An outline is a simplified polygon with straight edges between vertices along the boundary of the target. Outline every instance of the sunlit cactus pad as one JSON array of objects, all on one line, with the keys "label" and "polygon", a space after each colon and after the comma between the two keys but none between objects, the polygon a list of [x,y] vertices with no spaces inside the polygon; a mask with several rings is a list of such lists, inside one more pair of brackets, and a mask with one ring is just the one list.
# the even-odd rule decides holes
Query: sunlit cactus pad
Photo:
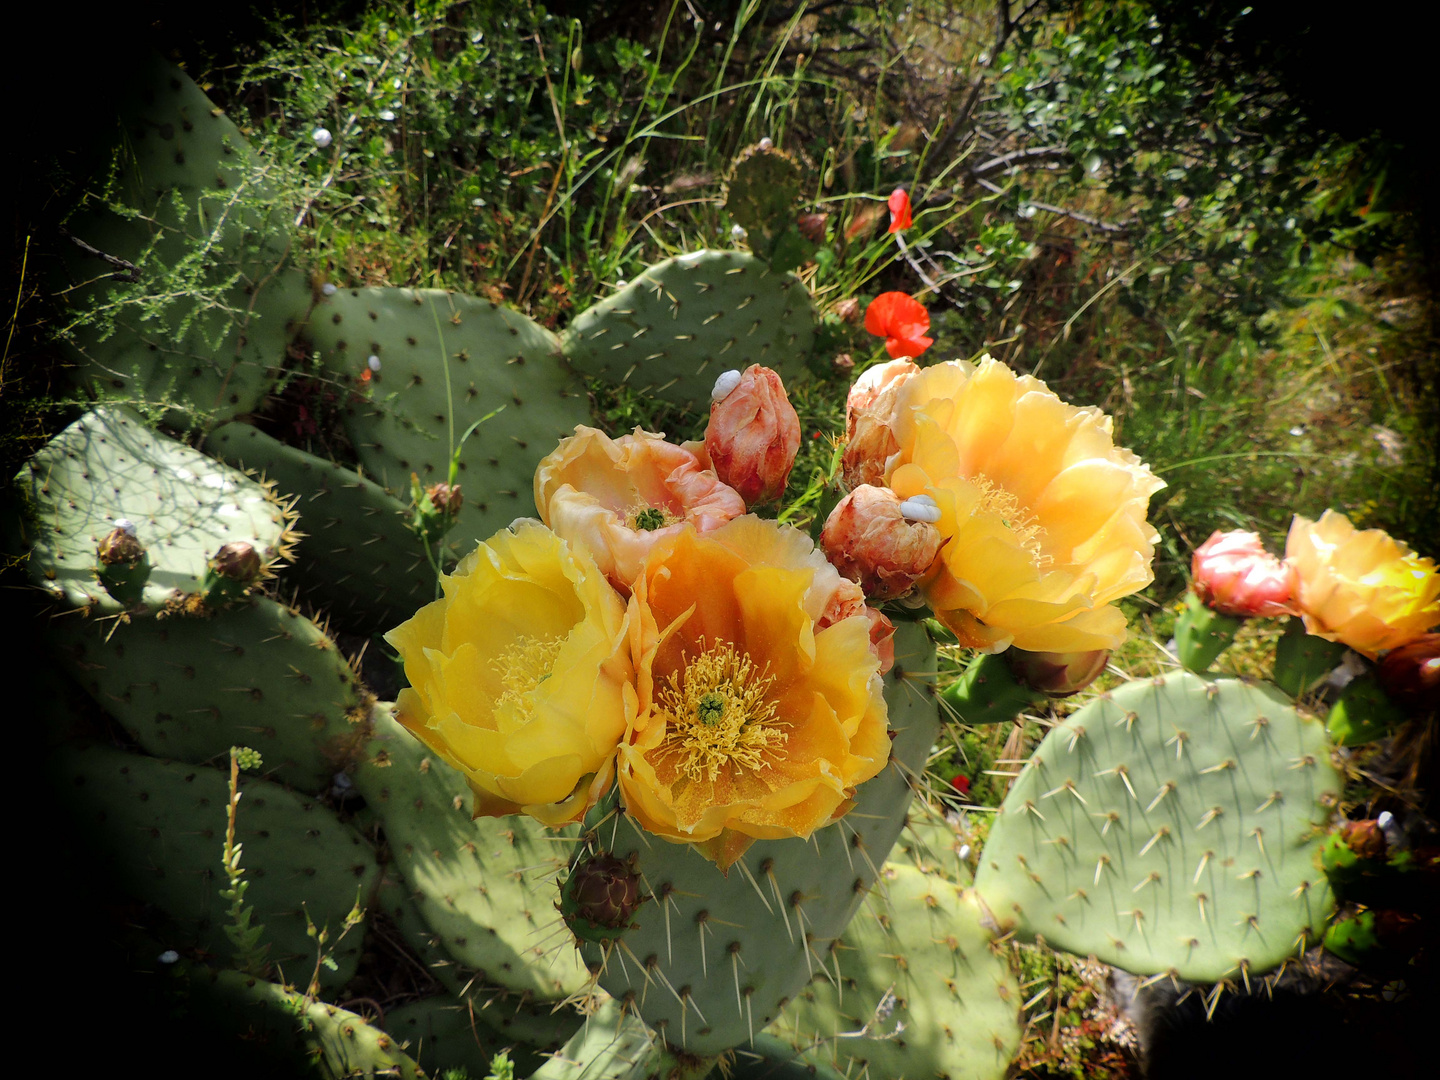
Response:
[{"label": "sunlit cactus pad", "polygon": [[[231,958],[234,948],[225,934],[226,902],[219,894],[227,883],[222,860],[227,825],[228,779],[220,769],[175,763],[97,746],[61,756],[56,762],[55,780],[78,831],[86,836],[107,863],[101,881],[162,911],[169,920],[165,945],[181,951],[198,946],[216,957]],[[317,946],[306,930],[306,911],[317,927],[329,927],[334,967],[320,967],[321,986],[334,989],[344,986],[356,972],[362,941],[357,931],[334,943],[358,897],[363,907],[374,888],[379,873],[372,849],[326,807],[264,780],[241,776],[236,835],[249,887],[244,901],[254,909],[252,925],[263,925],[268,961],[279,965],[289,979],[306,984],[317,962]]]},{"label": "sunlit cactus pad", "polygon": [[1334,903],[1317,858],[1328,806],[1340,792],[1323,725],[1301,715],[1273,687],[1177,672],[1155,679],[1132,682],[1087,704],[1051,731],[1017,779],[992,827],[976,880],[976,890],[1002,928],[1142,974],[1172,972],[1186,980],[1209,981],[1272,969],[1321,931]]},{"label": "sunlit cactus pad", "polygon": [[134,619],[120,626],[62,617],[50,626],[50,637],[82,686],[150,753],[193,763],[223,758],[231,745],[246,745],[262,753],[264,774],[309,792],[328,789],[333,775],[357,759],[369,734],[369,695],[334,642],[311,619],[270,599],[258,597],[203,618]]},{"label": "sunlit cactus pad", "polygon": [[[934,648],[922,626],[902,623],[895,636],[896,666],[884,679],[893,740],[891,765],[858,790],[855,807],[840,821],[815,831],[809,839],[757,841],[725,875],[692,847],[643,835],[631,821],[611,819],[599,828],[600,846],[624,859],[634,858],[650,900],[640,906],[631,928],[611,948],[599,982],[612,996],[631,1005],[671,1045],[697,1054],[715,1054],[741,1044],[774,1020],[819,964],[829,941],[840,935],[860,905],[903,826],[911,797],[910,785],[938,734],[938,714],[933,694]],[[594,964],[601,963],[601,947],[588,945],[584,955]]]},{"label": "sunlit cactus pad", "polygon": [[858,914],[840,941],[833,943],[825,966],[772,1030],[803,1051],[803,1060],[815,1059],[848,1076],[883,1077],[889,1080],[1001,1080],[1020,1044],[1020,992],[1015,978],[981,923],[981,912],[971,893],[943,877],[903,865],[887,864],[869,904]]},{"label": "sunlit cactus pad", "polygon": [[356,769],[355,783],[371,809],[381,817],[392,854],[425,921],[454,960],[483,972],[486,983],[530,993],[534,999],[556,1001],[582,988],[590,978],[556,909],[555,876],[574,845],[574,831],[555,833],[526,817],[469,819],[472,794],[463,777],[391,719],[386,708],[374,710],[378,751]]},{"label": "sunlit cactus pad", "polygon": [[32,548],[28,566],[31,579],[65,604],[113,614],[122,608],[96,579],[96,547],[121,518],[132,522],[153,566],[141,602],[158,609],[177,596],[201,591],[208,558],[229,541],[249,541],[265,563],[287,556],[289,514],[267,489],[240,472],[153,432],[134,414],[120,407],[104,407],[90,412],[60,433],[21,470],[14,481],[25,500]]},{"label": "sunlit cactus pad", "polygon": [[538,461],[591,416],[584,390],[562,362],[557,338],[523,314],[488,301],[435,289],[343,288],[316,307],[306,333],[328,371],[350,389],[341,418],[365,473],[404,503],[409,503],[412,472],[424,486],[446,481],[452,453],[472,423],[500,409],[474,431],[461,453],[458,480],[466,497],[453,535],[482,540],[518,517],[533,514],[533,475]]},{"label": "sunlit cactus pad", "polygon": [[649,268],[629,284],[577,316],[564,335],[564,353],[580,373],[620,384],[682,406],[708,409],[713,382],[722,371],[760,364],[775,370],[788,382],[802,370],[814,336],[814,310],[806,289],[792,274],[775,271],[754,256],[734,251],[701,251],[671,258]]},{"label": "sunlit cactus pad", "polygon": [[[68,231],[91,247],[140,266],[141,280],[132,284],[112,277],[115,267],[75,246],[66,249],[70,280],[87,283],[68,298],[82,311],[88,303],[101,317],[76,329],[68,344],[78,362],[72,376],[91,393],[173,404],[165,419],[176,426],[203,426],[257,409],[279,372],[289,332],[303,319],[312,297],[308,282],[296,270],[284,268],[289,248],[287,215],[268,188],[263,167],[233,122],[222,114],[188,76],[156,54],[130,58],[117,108],[122,142],[114,151],[121,166],[113,182],[112,197],[128,211],[122,215],[95,203],[67,220]],[[156,294],[166,297],[162,311],[154,308]]]}]

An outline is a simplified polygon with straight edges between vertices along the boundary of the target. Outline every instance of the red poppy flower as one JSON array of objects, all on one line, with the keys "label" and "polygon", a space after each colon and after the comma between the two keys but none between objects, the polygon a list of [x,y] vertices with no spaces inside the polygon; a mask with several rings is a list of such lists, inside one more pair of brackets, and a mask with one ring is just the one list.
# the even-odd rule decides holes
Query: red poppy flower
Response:
[{"label": "red poppy flower", "polygon": [[893,234],[910,228],[912,224],[912,210],[909,196],[904,188],[896,188],[889,197],[887,201],[891,217],[891,223],[888,231]]},{"label": "red poppy flower", "polygon": [[905,293],[896,291],[880,294],[867,307],[864,326],[869,333],[886,339],[885,348],[891,358],[918,357],[933,343],[934,339],[924,335],[930,324],[929,314],[925,307]]},{"label": "red poppy flower", "polygon": [[963,774],[959,774],[952,778],[950,782],[952,788],[961,795],[968,795],[971,786],[971,782],[969,777]]}]

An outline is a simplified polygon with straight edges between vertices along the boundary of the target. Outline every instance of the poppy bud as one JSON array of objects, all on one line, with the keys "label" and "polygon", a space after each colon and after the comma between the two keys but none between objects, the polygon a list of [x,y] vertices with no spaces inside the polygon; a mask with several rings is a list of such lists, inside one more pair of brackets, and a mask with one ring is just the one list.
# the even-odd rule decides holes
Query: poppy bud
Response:
[{"label": "poppy bud", "polygon": [[1002,654],[1017,678],[1032,688],[1053,698],[1062,698],[1075,694],[1089,686],[1105,669],[1110,656],[1110,650],[1098,650],[1072,653],[1030,652],[1012,647]]},{"label": "poppy bud", "polygon": [[425,489],[425,495],[433,506],[444,515],[454,518],[458,514],[463,504],[463,494],[459,484],[437,483]]},{"label": "poppy bud", "polygon": [[894,417],[896,399],[901,386],[922,369],[909,360],[898,359],[867,369],[851,388],[847,401],[847,445],[842,458],[841,467],[843,479],[851,488],[864,484],[880,485],[884,483],[887,460],[900,448],[890,427]]},{"label": "poppy bud", "polygon": [[1440,633],[1427,634],[1387,652],[1379,663],[1378,676],[1381,686],[1392,701],[1404,708],[1416,710],[1433,709],[1440,703]]},{"label": "poppy bud", "polygon": [[851,354],[847,353],[836,354],[832,361],[832,364],[836,371],[847,375],[854,368],[854,360]]},{"label": "poppy bud", "polygon": [[[725,394],[713,400],[704,442],[713,469],[722,482],[737,490],[748,508],[781,497],[800,445],[800,422],[777,372],[759,365],[751,365]],[[717,392],[721,381],[731,382],[729,371],[717,379]]]},{"label": "poppy bud", "polygon": [[463,496],[459,485],[439,483],[422,488],[417,473],[411,473],[411,502],[409,528],[427,544],[439,542],[457,520],[463,501]]},{"label": "poppy bud", "polygon": [[909,592],[935,561],[943,542],[940,532],[929,522],[908,517],[902,510],[902,500],[889,489],[865,484],[854,489],[833,509],[822,530],[820,544],[830,561],[842,575],[860,584],[866,595],[875,600],[893,599]]},{"label": "poppy bud", "polygon": [[1234,617],[1272,617],[1293,613],[1291,568],[1265,551],[1258,534],[1233,529],[1228,532],[1215,531],[1193,554],[1192,573],[1195,591],[1207,607],[1222,614]]},{"label": "poppy bud", "polygon": [[904,188],[896,188],[888,198],[887,203],[890,212],[891,222],[888,231],[893,234],[906,230],[912,226],[912,210],[910,198]]}]

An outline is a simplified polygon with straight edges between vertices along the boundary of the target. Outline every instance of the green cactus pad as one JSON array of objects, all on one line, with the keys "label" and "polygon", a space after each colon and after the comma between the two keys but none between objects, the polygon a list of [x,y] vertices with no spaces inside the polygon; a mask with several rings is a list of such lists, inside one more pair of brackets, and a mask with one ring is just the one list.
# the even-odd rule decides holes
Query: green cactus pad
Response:
[{"label": "green cactus pad", "polygon": [[669,259],[647,269],[632,282],[577,316],[563,337],[565,355],[581,374],[623,384],[687,409],[708,410],[715,378],[724,371],[759,364],[776,370],[787,382],[802,370],[814,336],[815,313],[807,291],[793,275],[773,271],[766,263],[742,252],[702,251]]},{"label": "green cactus pad", "polygon": [[360,757],[368,734],[369,695],[335,644],[314,621],[263,596],[228,608],[208,618],[135,619],[116,626],[63,617],[51,621],[46,633],[82,686],[150,753],[196,764],[225,757],[231,745],[247,745],[261,752],[266,775],[308,792],[328,789],[335,774]]},{"label": "green cactus pad", "polygon": [[1275,661],[1272,677],[1275,683],[1288,694],[1297,698],[1313,690],[1343,658],[1346,648],[1344,644],[1309,634],[1301,618],[1292,616],[1276,645]]},{"label": "green cactus pad", "polygon": [[798,163],[782,150],[757,144],[745,149],[735,160],[725,189],[725,208],[745,231],[752,251],[779,272],[793,269],[814,255],[817,246],[802,234],[797,226],[797,211],[803,173]]},{"label": "green cactus pad", "polygon": [[[896,666],[884,679],[890,726],[896,733],[890,766],[858,790],[855,806],[840,822],[817,830],[809,840],[757,841],[726,875],[690,847],[644,836],[629,818],[613,819],[599,828],[599,845],[624,859],[634,855],[651,899],[634,916],[635,926],[610,947],[599,982],[616,999],[632,1004],[669,1045],[697,1054],[715,1054],[746,1042],[777,1016],[819,964],[827,942],[839,936],[858,908],[904,824],[911,793],[911,777],[919,774],[939,729],[933,690],[934,646],[919,624],[900,624],[895,637]],[[601,948],[590,944],[583,953],[594,965],[602,962]]]},{"label": "green cactus pad", "polygon": [[382,1025],[409,1053],[422,1069],[433,1075],[442,1075],[444,1070],[462,1068],[475,1080],[489,1075],[491,1059],[502,1050],[507,1050],[518,1076],[528,1076],[543,1064],[543,1058],[531,1047],[505,1040],[482,1020],[479,1013],[457,998],[446,994],[417,1001],[386,1011]]},{"label": "green cactus pad", "polygon": [[[261,164],[237,129],[185,74],[156,55],[131,58],[118,107],[121,142],[113,152],[120,165],[109,197],[128,211],[121,215],[96,199],[65,222],[69,233],[90,247],[140,266],[141,280],[131,283],[113,277],[114,266],[74,245],[65,249],[69,282],[85,283],[65,295],[75,313],[92,315],[68,335],[68,350],[77,363],[72,376],[90,395],[137,399],[168,406],[166,421],[176,427],[206,426],[257,409],[279,372],[290,331],[303,320],[311,302],[311,287],[301,274],[287,267],[289,207],[276,207]],[[157,318],[144,298],[167,297]]]},{"label": "green cactus pad", "polygon": [[[669,1080],[670,1074],[661,1048],[643,1023],[633,1013],[622,1009],[613,1002],[607,1002],[601,1009],[589,1017],[568,1043],[531,1076],[531,1080]],[[709,1071],[708,1065],[703,1072],[692,1074],[698,1080]]]},{"label": "green cactus pad", "polygon": [[373,481],[339,465],[287,445],[248,425],[234,422],[220,427],[207,438],[205,449],[230,463],[259,473],[283,496],[294,496],[301,538],[295,549],[296,565],[286,582],[298,588],[302,599],[325,609],[330,617],[346,628],[368,634],[391,628],[435,598],[436,577],[415,534],[406,526],[406,507]]},{"label": "green cactus pad", "polygon": [[590,980],[555,905],[558,894],[555,878],[574,846],[575,830],[551,831],[524,817],[470,819],[472,793],[462,776],[391,719],[386,708],[377,707],[374,714],[379,750],[355,770],[355,784],[382,821],[391,852],[426,923],[455,961],[483,972],[486,983],[528,993],[534,1000],[557,1001],[578,990]]},{"label": "green cactus pad", "polygon": [[[426,1075],[393,1036],[367,1022],[363,1017],[327,1002],[308,999],[290,988],[227,970],[212,973],[201,970],[191,977],[193,999],[213,1026],[227,1029],[251,1051],[265,1054],[267,1076],[316,1076],[339,1078],[423,1080]],[[223,1053],[223,1043],[216,1042],[216,1050]]]},{"label": "green cactus pad", "polygon": [[814,1060],[848,1076],[866,1075],[896,1080],[926,1080],[941,1076],[956,1080],[1002,1080],[1020,1043],[1020,990],[1003,957],[996,954],[972,893],[944,878],[892,863],[885,867],[872,904],[874,911],[862,910],[828,955],[825,975],[818,971],[810,985],[786,1011],[773,1031],[795,1046],[806,1048],[801,1060]]},{"label": "green cactus pad", "polygon": [[[524,315],[490,302],[437,290],[366,288],[341,290],[317,306],[307,332],[328,370],[354,390],[342,418],[365,472],[395,498],[408,505],[412,472],[424,486],[447,480],[452,451],[471,424],[498,409],[504,409],[480,425],[463,446],[458,477],[465,501],[449,538],[466,552],[519,516],[534,516],[533,477],[537,463],[589,416],[588,399],[559,358],[559,340]],[[371,372],[371,356],[380,364],[379,372]]]},{"label": "green cactus pad", "polygon": [[936,811],[918,803],[911,810],[904,829],[896,843],[890,857],[893,862],[910,865],[926,873],[937,874],[962,887],[969,887],[974,879],[969,864],[961,853],[965,845],[961,837],[951,825]]},{"label": "green cactus pad", "polygon": [[267,564],[288,556],[290,514],[268,489],[239,472],[148,429],[132,412],[107,406],[88,413],[61,432],[22,468],[14,480],[26,503],[27,537],[32,546],[28,566],[31,580],[69,607],[87,607],[100,614],[116,614],[122,608],[96,580],[96,545],[121,518],[131,520],[153,566],[142,594],[142,604],[155,610],[180,597],[202,591],[208,558],[226,542],[249,541]]},{"label": "green cactus pad", "polygon": [[[94,746],[58,757],[55,778],[80,835],[85,835],[109,867],[101,882],[159,909],[171,921],[155,931],[169,947],[182,951],[194,947],[228,959],[234,950],[224,931],[228,904],[219,894],[228,882],[221,863],[227,823],[228,774],[207,767],[186,765]],[[307,983],[317,962],[316,942],[307,935],[305,910],[317,927],[330,927],[332,944],[358,897],[363,907],[379,874],[371,847],[323,806],[272,783],[241,774],[236,834],[248,888],[244,901],[254,909],[251,923],[264,926],[261,943],[269,945],[268,958],[296,983]],[[322,987],[341,988],[357,970],[361,933],[353,931],[333,947],[335,970],[319,969]]]},{"label": "green cactus pad", "polygon": [[1322,930],[1334,900],[1317,860],[1325,821],[1341,786],[1321,723],[1300,715],[1273,687],[1177,672],[1155,679],[1131,682],[1088,703],[1051,731],[1017,779],[995,820],[981,858],[976,890],[1002,928],[1141,974],[1172,972],[1185,980],[1210,981],[1272,969]]}]

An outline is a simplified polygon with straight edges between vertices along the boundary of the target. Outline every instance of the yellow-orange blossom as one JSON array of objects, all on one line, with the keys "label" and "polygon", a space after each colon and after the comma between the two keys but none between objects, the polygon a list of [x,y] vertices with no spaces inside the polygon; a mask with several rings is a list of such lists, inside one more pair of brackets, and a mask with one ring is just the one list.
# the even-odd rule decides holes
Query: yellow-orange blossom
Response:
[{"label": "yellow-orange blossom", "polygon": [[856,786],[878,774],[888,760],[887,714],[867,620],[862,613],[819,626],[844,583],[802,532],[747,514],[704,536],[688,529],[652,549],[634,585],[630,614],[638,699],[629,733],[620,748],[618,782],[628,810],[648,831],[676,842],[691,842],[724,870],[756,839],[804,836],[848,810]]},{"label": "yellow-orange blossom", "polygon": [[1034,652],[1077,652],[1114,648],[1126,639],[1126,619],[1112,602],[1149,585],[1156,533],[1146,520],[1149,497],[1165,485],[1130,450],[1114,446],[1111,419],[1095,407],[1071,407],[1034,377],[1017,375],[987,355],[976,365],[955,360],[919,370],[901,382],[881,420],[892,433],[896,449],[881,465],[888,485],[903,498],[929,494],[941,508],[938,528],[947,541],[923,589],[938,618],[967,646],[992,651],[1014,646]]}]

